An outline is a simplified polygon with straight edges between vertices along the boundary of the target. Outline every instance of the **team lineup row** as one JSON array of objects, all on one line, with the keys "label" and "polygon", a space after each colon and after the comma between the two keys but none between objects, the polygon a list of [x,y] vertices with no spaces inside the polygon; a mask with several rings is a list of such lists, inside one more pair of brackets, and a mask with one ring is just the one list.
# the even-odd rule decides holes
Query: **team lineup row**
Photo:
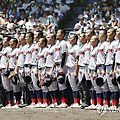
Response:
[{"label": "team lineup row", "polygon": [[[5,90],[5,93],[7,97],[8,104],[1,109],[10,108],[19,108],[21,97],[21,86],[25,83],[28,89],[30,94],[31,104],[26,106],[31,108],[36,107],[44,108],[48,107],[53,108],[55,107],[64,108],[68,107],[68,94],[66,82],[66,74],[72,91],[73,99],[74,103],[69,107],[73,108],[76,107],[88,109],[98,109],[103,107],[109,110],[114,110],[119,109],[119,86],[120,80],[119,76],[120,72],[120,56],[119,58],[120,51],[120,47],[119,43],[120,37],[120,28],[116,29],[110,28],[107,30],[103,29],[99,31],[99,35],[94,35],[94,31],[92,29],[88,29],[85,33],[83,32],[78,36],[74,33],[69,34],[69,42],[64,39],[65,35],[65,31],[63,29],[59,29],[56,34],[50,33],[45,37],[43,37],[43,32],[39,31],[25,33],[21,33],[18,39],[9,37],[8,35],[5,35],[0,45],[1,52],[1,58],[0,63],[2,84]],[[81,93],[86,92],[86,95],[82,93],[82,101],[82,105],[80,105],[80,90],[81,88]],[[15,105],[13,107],[13,92],[15,97],[16,101]],[[78,38],[81,44],[80,48],[77,44]],[[61,104],[59,104],[59,98],[61,98]],[[112,100],[112,104],[110,107],[111,98]]]}]

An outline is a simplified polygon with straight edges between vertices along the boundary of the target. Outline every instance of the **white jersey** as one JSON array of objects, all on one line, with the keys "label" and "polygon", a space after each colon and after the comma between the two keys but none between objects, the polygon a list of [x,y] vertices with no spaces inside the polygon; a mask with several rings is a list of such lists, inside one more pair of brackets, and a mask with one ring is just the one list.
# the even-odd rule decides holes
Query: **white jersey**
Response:
[{"label": "white jersey", "polygon": [[23,45],[25,46],[21,46],[19,49],[18,56],[18,66],[20,67],[24,67],[25,57],[25,52],[28,46],[29,45]]},{"label": "white jersey", "polygon": [[67,46],[67,42],[65,40],[61,40],[63,41],[58,41],[60,42],[56,43],[55,52],[55,60],[54,58],[55,62],[56,63],[60,63],[62,60],[62,54],[66,52],[67,54],[68,47]]},{"label": "white jersey", "polygon": [[98,45],[97,59],[97,65],[104,65],[106,60],[106,52],[107,46],[110,44],[106,41],[103,42]]},{"label": "white jersey", "polygon": [[13,48],[15,49],[12,49],[11,53],[9,55],[9,67],[10,69],[14,69],[16,65],[16,61],[18,56],[19,49],[17,48]]},{"label": "white jersey", "polygon": [[6,68],[6,67],[8,60],[8,56],[10,53],[12,49],[12,47],[11,49],[8,45],[8,47],[3,48],[1,52],[1,68]]},{"label": "white jersey", "polygon": [[54,63],[55,53],[55,49],[56,45],[52,45],[54,46],[50,46],[50,48],[48,50],[46,57],[46,62],[45,67],[52,67]]},{"label": "white jersey", "polygon": [[85,66],[84,62],[85,58],[85,51],[87,44],[86,42],[85,44],[81,45],[79,49],[79,60],[78,65],[81,66]]},{"label": "white jersey", "polygon": [[46,47],[42,49],[40,49],[40,51],[38,53],[38,68],[44,68],[45,66],[46,59],[48,48]]},{"label": "white jersey", "polygon": [[68,49],[67,59],[66,66],[70,68],[77,66],[76,65],[76,57],[79,56],[79,46],[78,45],[74,45],[74,47],[73,45],[69,51]]},{"label": "white jersey", "polygon": [[91,46],[90,42],[88,43],[87,43],[84,54],[85,54],[84,64],[86,65],[87,64],[88,65],[89,64],[90,56]]},{"label": "white jersey", "polygon": [[32,58],[31,60],[32,56],[32,51],[34,47],[34,44],[30,44],[32,45],[28,45],[28,46],[25,53],[25,63],[23,64],[31,64]]},{"label": "white jersey", "polygon": [[31,61],[31,65],[37,65],[37,57],[39,49],[38,44],[37,42],[34,46],[34,48],[32,50],[32,56]]},{"label": "white jersey", "polygon": [[116,52],[115,61],[115,62],[120,64],[120,43],[119,43],[117,48],[115,52]]},{"label": "white jersey", "polygon": [[105,65],[109,65],[113,64],[114,59],[114,55],[117,47],[118,45],[118,41],[114,41],[116,40],[113,41],[110,43],[109,44],[107,47],[106,52],[106,61]]},{"label": "white jersey", "polygon": [[88,68],[92,70],[95,70],[96,66],[97,59],[97,55],[98,47],[94,47],[96,48],[91,48],[90,59],[89,63]]}]

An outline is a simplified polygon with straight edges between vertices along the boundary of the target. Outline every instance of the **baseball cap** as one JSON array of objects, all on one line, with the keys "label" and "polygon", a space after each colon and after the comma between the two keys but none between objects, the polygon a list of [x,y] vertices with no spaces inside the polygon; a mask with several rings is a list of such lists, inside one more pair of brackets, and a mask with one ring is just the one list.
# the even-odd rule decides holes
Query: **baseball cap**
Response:
[{"label": "baseball cap", "polygon": [[81,13],[78,17],[78,19],[83,19],[83,15]]}]

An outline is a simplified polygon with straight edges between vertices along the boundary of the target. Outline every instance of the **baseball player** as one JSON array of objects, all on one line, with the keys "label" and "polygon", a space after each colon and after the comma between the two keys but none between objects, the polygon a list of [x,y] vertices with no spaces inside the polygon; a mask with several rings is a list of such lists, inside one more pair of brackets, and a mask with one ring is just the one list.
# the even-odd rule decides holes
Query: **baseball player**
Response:
[{"label": "baseball player", "polygon": [[87,44],[87,40],[85,36],[85,35],[84,31],[83,33],[81,33],[79,37],[80,37],[79,40],[80,38],[80,43],[83,45],[80,46],[79,53],[79,63],[78,61],[79,69],[78,78],[79,82],[78,80],[78,85],[80,90],[81,96],[82,99],[83,97],[82,102],[83,102],[81,107],[87,107],[88,105],[84,103],[86,103],[88,102],[84,100],[84,94],[83,96],[84,91],[83,93],[84,89],[83,91],[84,87],[82,84],[82,79],[85,73],[85,63],[84,65],[85,54],[84,54]]},{"label": "baseball player", "polygon": [[[105,69],[106,55],[106,49],[109,44],[106,40],[107,38],[107,30],[103,29],[104,30],[100,30],[99,33],[99,38],[100,42],[98,46],[97,58],[97,62],[96,65],[97,63],[97,68],[99,72],[98,73],[98,77],[102,76],[104,79],[105,75],[105,71],[104,73]],[[105,79],[104,82],[105,80],[104,84],[101,88],[103,92],[103,96],[104,102],[105,103],[104,107],[106,107],[106,108],[110,106],[110,93],[107,82]],[[97,97],[99,98],[97,102],[97,104],[98,102],[101,106],[103,102],[102,101],[102,97],[101,99],[102,95],[101,93],[101,97]]]},{"label": "baseball player", "polygon": [[[91,47],[90,40],[93,35],[93,30],[92,29],[88,29],[85,34],[87,41],[87,43],[84,54],[85,58],[84,57],[85,71],[85,76],[86,80],[89,80],[88,71],[88,67],[90,56]],[[86,103],[89,107],[90,103],[90,93],[89,89],[85,89],[84,91],[85,95],[84,93],[84,98],[86,102]],[[95,99],[97,98],[94,98],[94,101],[97,101]],[[95,95],[94,94],[94,96],[95,96]],[[96,103],[95,102],[95,104],[96,104]]]},{"label": "baseball player", "polygon": [[[90,77],[92,83],[92,87],[90,91],[91,93],[92,104],[90,106],[84,109],[95,109],[100,105],[101,106],[103,104],[102,99],[102,93],[101,95],[102,91],[101,87],[97,86],[96,83],[96,79],[95,81],[96,77],[95,75],[97,74],[97,64],[96,66],[97,58],[98,45],[98,41],[99,43],[98,36],[94,35],[90,38],[92,39],[90,41],[92,48],[91,46],[90,58],[89,67],[88,65]],[[97,99],[96,101],[96,97],[97,95]]]},{"label": "baseball player", "polygon": [[[116,76],[116,78],[117,80],[120,75],[120,63],[119,59],[120,59],[119,57],[120,53],[120,29],[119,27],[116,31],[116,36],[119,41],[118,46],[116,50],[115,63],[116,65],[115,70]],[[118,83],[119,88],[120,90],[120,85]]]},{"label": "baseball player", "polygon": [[[67,49],[67,44],[65,40],[64,41],[65,31],[63,29],[59,29],[57,32],[57,36],[58,42],[56,43],[55,52],[55,59],[54,59],[56,67],[57,77],[58,77],[64,74],[65,76],[66,72],[67,72],[65,62],[66,64],[66,57],[67,51],[68,47]],[[68,102],[67,93],[66,81],[65,80],[66,77],[64,77],[64,81],[63,82],[57,81],[58,82],[58,86],[61,94],[61,99],[62,103],[57,107],[67,107]]]},{"label": "baseball player", "polygon": [[38,44],[38,40],[43,36],[43,32],[41,31],[35,31],[34,34],[34,44],[35,44],[33,49],[32,49],[31,64],[31,76],[33,84],[34,90],[35,96],[36,94],[37,104],[33,107],[40,107],[40,105],[41,105],[43,101],[42,96],[42,90],[37,84],[38,79],[39,79],[37,75],[35,74],[37,69],[37,64],[38,60],[37,59],[39,48]]},{"label": "baseball player", "polygon": [[[10,71],[10,75],[8,76],[8,80],[10,80],[12,84],[12,87],[16,101],[16,105],[13,106],[13,108],[17,108],[20,106],[18,106],[20,103],[21,95],[20,84],[16,83],[15,85],[12,81],[16,80],[15,79],[13,76],[14,74],[15,76],[18,70],[17,63],[18,53],[19,49],[17,48],[16,48],[18,41],[16,38],[12,38],[10,41],[10,46],[12,49],[11,53],[9,53],[9,57],[7,67],[7,69],[11,70]],[[17,80],[18,83],[18,77],[16,78]]]},{"label": "baseball player", "polygon": [[[25,36],[26,42],[28,45],[28,46],[25,52],[25,59],[24,66],[25,72],[25,76],[29,75],[30,77],[31,75],[31,66],[32,58],[31,60],[32,56],[32,51],[35,45],[33,42],[34,38],[34,33],[33,32],[30,32],[26,33],[26,38]],[[32,83],[28,84],[28,87],[30,91],[31,101],[32,103],[28,106],[26,106],[31,108],[35,106],[36,105],[36,101],[35,92],[33,85],[30,84]]]},{"label": "baseball player", "polygon": [[108,109],[111,110],[115,110],[118,106],[119,95],[119,91],[118,86],[116,86],[112,84],[112,80],[114,77],[114,73],[115,57],[115,51],[118,45],[118,41],[117,41],[114,39],[115,35],[115,29],[111,28],[107,31],[107,39],[109,42],[109,44],[106,50],[106,63],[105,61],[106,69],[106,77],[108,84],[109,89],[111,93],[112,101],[112,106]]},{"label": "baseball player", "polygon": [[40,107],[44,108],[48,107],[49,101],[50,103],[49,98],[49,92],[48,87],[43,84],[45,83],[41,83],[44,81],[40,80],[42,78],[42,74],[44,71],[46,60],[47,50],[48,52],[47,44],[47,40],[44,36],[43,38],[40,38],[38,42],[40,49],[38,53],[38,69],[36,70],[36,74],[37,73],[39,77],[40,83],[43,93],[43,104],[38,107]]},{"label": "baseball player", "polygon": [[[26,33],[21,33],[21,34],[19,38],[19,43],[20,45],[18,55],[18,60],[17,64],[18,68],[18,71],[15,72],[19,72],[15,74],[18,74],[20,82],[21,87],[25,84],[24,77],[25,72],[24,74],[24,68],[25,56],[25,52],[28,46],[26,43],[25,37],[26,35]],[[26,93],[27,95],[27,96],[30,94]],[[23,102],[25,103],[25,99]],[[27,92],[27,90],[25,91],[26,92]],[[22,91],[24,92],[24,90]]]},{"label": "baseball player", "polygon": [[[55,49],[56,45],[55,47],[56,39],[56,35],[52,33],[51,33],[47,35],[47,39],[49,46],[50,44],[47,54],[45,66],[45,71],[47,71],[43,74],[49,74],[50,78],[51,76],[52,75],[55,68],[55,62],[54,64],[55,54]],[[57,81],[52,81],[51,85],[48,87],[50,94],[51,100],[52,98],[52,104],[48,107],[52,107],[53,108],[57,106],[58,105],[59,97],[59,93],[57,85]]]},{"label": "baseball player", "polygon": [[8,59],[8,56],[12,49],[9,47],[9,42],[11,38],[10,37],[6,35],[3,39],[3,47],[1,53],[1,74],[2,82],[4,89],[5,89],[8,103],[7,107],[6,105],[5,108],[11,108],[11,107],[13,104],[13,99],[12,99],[13,97],[13,93],[12,88],[11,81],[8,80],[4,75],[4,74],[6,71]]},{"label": "baseball player", "polygon": [[79,53],[78,55],[79,47],[77,45],[78,36],[77,35],[73,33],[73,34],[70,35],[69,39],[71,46],[70,50],[68,50],[68,53],[66,65],[68,69],[68,79],[72,90],[74,101],[74,103],[69,107],[73,108],[76,107],[80,107],[80,100],[79,89],[76,83],[77,82],[78,70],[78,63]]}]

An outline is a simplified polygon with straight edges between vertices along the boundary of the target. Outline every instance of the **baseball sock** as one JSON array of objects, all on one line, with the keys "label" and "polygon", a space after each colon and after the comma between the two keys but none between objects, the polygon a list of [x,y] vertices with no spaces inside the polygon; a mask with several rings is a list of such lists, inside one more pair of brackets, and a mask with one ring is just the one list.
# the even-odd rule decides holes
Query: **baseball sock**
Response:
[{"label": "baseball sock", "polygon": [[73,91],[73,93],[74,103],[76,103],[80,104],[80,98],[79,91]]},{"label": "baseball sock", "polygon": [[14,105],[13,104],[13,91],[12,90],[7,92],[7,96],[8,104]]},{"label": "baseball sock", "polygon": [[42,103],[43,101],[43,95],[42,90],[36,90],[36,94],[37,100],[38,103]]},{"label": "baseball sock", "polygon": [[90,93],[92,104],[95,105],[97,104],[96,95],[96,91],[94,90],[90,90]]},{"label": "baseball sock", "polygon": [[68,100],[67,93],[67,89],[59,91],[61,92],[61,99],[62,103],[64,103],[68,104]]},{"label": "baseball sock", "polygon": [[17,92],[14,93],[14,94],[16,101],[16,105],[20,104],[21,95],[21,91]]},{"label": "baseball sock", "polygon": [[102,105],[103,105],[103,93],[97,93],[97,104]]},{"label": "baseball sock", "polygon": [[113,92],[114,101],[112,102],[114,102],[113,106],[117,106],[118,108],[119,98],[119,91],[115,92]]},{"label": "baseball sock", "polygon": [[106,105],[110,106],[110,91],[105,92],[103,93],[105,104]]},{"label": "baseball sock", "polygon": [[35,92],[36,91],[30,91],[31,102],[34,103],[36,103]]},{"label": "baseball sock", "polygon": [[45,103],[49,104],[49,100],[50,96],[49,97],[49,92],[43,92],[43,103]]}]

